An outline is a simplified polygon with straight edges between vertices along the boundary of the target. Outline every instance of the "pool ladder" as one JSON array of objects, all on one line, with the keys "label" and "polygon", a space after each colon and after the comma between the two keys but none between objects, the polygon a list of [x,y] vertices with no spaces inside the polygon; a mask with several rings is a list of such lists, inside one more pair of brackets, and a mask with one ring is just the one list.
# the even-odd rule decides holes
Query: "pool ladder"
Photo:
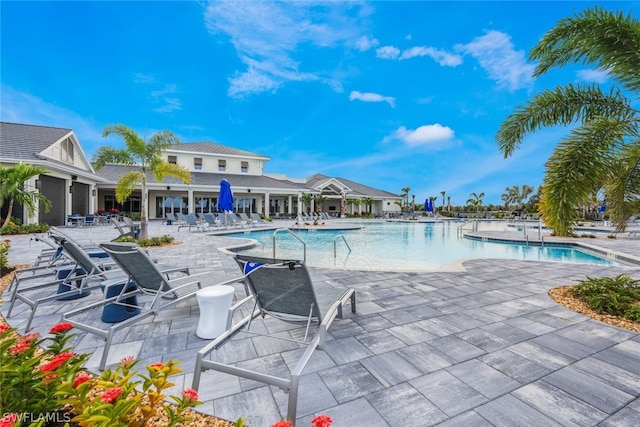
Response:
[{"label": "pool ladder", "polygon": [[[278,233],[283,232],[287,232],[290,234],[303,245],[303,262],[307,263],[306,262],[306,243],[294,232],[287,228],[281,228],[275,230],[272,237],[273,245],[273,258],[276,259],[277,237]],[[337,243],[339,239],[343,239],[342,240],[351,254],[351,248],[346,239],[343,235],[338,235],[333,238],[334,255],[334,259],[337,258]]]}]

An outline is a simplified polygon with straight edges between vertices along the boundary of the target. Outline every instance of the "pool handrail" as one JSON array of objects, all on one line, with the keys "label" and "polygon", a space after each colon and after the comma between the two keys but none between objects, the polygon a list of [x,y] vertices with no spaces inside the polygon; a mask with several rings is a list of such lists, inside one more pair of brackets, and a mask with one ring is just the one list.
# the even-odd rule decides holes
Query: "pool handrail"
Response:
[{"label": "pool handrail", "polygon": [[273,239],[273,258],[276,259],[276,237],[279,232],[285,231],[289,233],[303,245],[303,262],[306,263],[306,244],[299,236],[289,229],[287,228],[279,228],[274,231],[272,239]]}]

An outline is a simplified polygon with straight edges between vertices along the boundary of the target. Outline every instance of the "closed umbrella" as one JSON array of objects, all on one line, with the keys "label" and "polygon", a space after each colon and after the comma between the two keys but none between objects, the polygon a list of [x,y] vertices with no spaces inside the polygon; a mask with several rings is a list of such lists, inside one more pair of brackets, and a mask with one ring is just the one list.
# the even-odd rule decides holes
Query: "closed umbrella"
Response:
[{"label": "closed umbrella", "polygon": [[233,209],[233,196],[230,183],[225,179],[220,180],[220,190],[218,200],[218,211],[225,213],[225,223],[227,223],[227,212],[231,212]]},{"label": "closed umbrella", "polygon": [[425,204],[425,208],[423,209],[427,212],[433,212],[433,203],[431,199],[426,199]]}]

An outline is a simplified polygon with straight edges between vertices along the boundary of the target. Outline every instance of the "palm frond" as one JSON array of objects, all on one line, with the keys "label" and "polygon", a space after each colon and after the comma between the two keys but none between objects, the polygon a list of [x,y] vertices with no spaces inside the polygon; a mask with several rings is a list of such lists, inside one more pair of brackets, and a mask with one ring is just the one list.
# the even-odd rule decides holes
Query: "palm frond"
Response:
[{"label": "palm frond", "polygon": [[110,146],[101,146],[93,155],[91,160],[93,167],[98,171],[108,164],[135,165],[136,163],[136,159],[132,157],[132,153],[125,149],[117,149]]},{"label": "palm frond", "polygon": [[179,165],[173,164],[163,161],[156,164],[152,169],[154,175],[155,181],[161,182],[165,177],[170,176],[179,179],[188,184],[191,182],[191,176],[189,170]]},{"label": "palm frond", "polygon": [[603,92],[598,86],[570,85],[541,92],[525,105],[517,107],[515,112],[509,115],[498,130],[496,137],[499,148],[505,158],[509,157],[520,145],[525,136],[543,127],[559,125],[566,126],[579,121],[588,122],[597,117],[619,117],[630,121],[636,113],[629,101],[619,90],[613,88],[607,93]]},{"label": "palm frond", "polygon": [[118,182],[115,190],[116,200],[120,203],[124,203],[126,200],[136,188],[138,184],[142,181],[144,177],[144,173],[140,171],[131,171],[126,173],[122,176]]},{"label": "palm frond", "polygon": [[115,124],[113,125],[109,125],[104,128],[102,136],[106,137],[113,134],[120,136],[124,141],[130,156],[134,156],[137,158],[141,159],[145,156],[146,150],[146,144],[143,138],[137,135],[135,131],[123,124]]},{"label": "palm frond", "polygon": [[595,64],[599,70],[605,70],[630,90],[635,91],[640,90],[640,76],[637,71],[640,67],[640,23],[629,14],[625,16],[622,12],[614,12],[595,7],[586,10],[573,17],[562,19],[554,28],[549,31],[531,51],[529,57],[532,61],[539,61],[533,76],[539,76],[545,73],[552,67],[560,67],[570,63]]}]

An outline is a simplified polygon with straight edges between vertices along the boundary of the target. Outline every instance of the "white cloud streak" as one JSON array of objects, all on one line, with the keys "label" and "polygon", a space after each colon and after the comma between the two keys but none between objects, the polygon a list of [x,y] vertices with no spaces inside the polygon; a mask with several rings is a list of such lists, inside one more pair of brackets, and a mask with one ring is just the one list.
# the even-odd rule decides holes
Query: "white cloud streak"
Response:
[{"label": "white cloud streak", "polygon": [[350,94],[349,98],[351,101],[356,100],[367,102],[387,102],[391,107],[395,107],[395,98],[387,96],[384,96],[376,93],[353,91]]},{"label": "white cloud streak", "polygon": [[215,1],[208,4],[205,11],[205,22],[208,30],[215,35],[226,35],[230,43],[234,46],[239,58],[246,66],[246,70],[238,70],[229,79],[230,86],[228,92],[231,97],[238,98],[262,92],[274,92],[285,83],[291,81],[322,81],[333,87],[341,87],[339,83],[323,77],[325,70],[301,71],[302,65],[296,58],[297,49],[301,45],[309,45],[319,48],[331,48],[343,45],[362,51],[377,46],[378,40],[362,36],[359,26],[360,19],[370,13],[365,5],[358,3],[263,2],[259,1],[232,2],[228,1]]},{"label": "white cloud streak", "polygon": [[496,81],[500,87],[506,87],[512,91],[527,87],[531,84],[534,65],[527,63],[524,51],[520,50],[516,51],[509,35],[498,31],[489,31],[485,35],[477,37],[467,44],[459,44],[455,46],[456,50],[465,54],[470,55],[476,59],[480,65],[488,74],[491,79]]},{"label": "white cloud streak", "polygon": [[427,56],[436,61],[439,65],[444,66],[455,67],[463,63],[463,61],[460,55],[448,53],[448,52],[431,47],[421,46],[417,46],[407,49],[401,51],[400,49],[394,46],[382,46],[376,50],[376,56],[381,59],[398,60],[406,60],[414,58]]},{"label": "white cloud streak", "polygon": [[594,83],[602,84],[607,82],[610,76],[608,70],[588,70],[579,70],[577,73],[577,77],[581,80]]}]

